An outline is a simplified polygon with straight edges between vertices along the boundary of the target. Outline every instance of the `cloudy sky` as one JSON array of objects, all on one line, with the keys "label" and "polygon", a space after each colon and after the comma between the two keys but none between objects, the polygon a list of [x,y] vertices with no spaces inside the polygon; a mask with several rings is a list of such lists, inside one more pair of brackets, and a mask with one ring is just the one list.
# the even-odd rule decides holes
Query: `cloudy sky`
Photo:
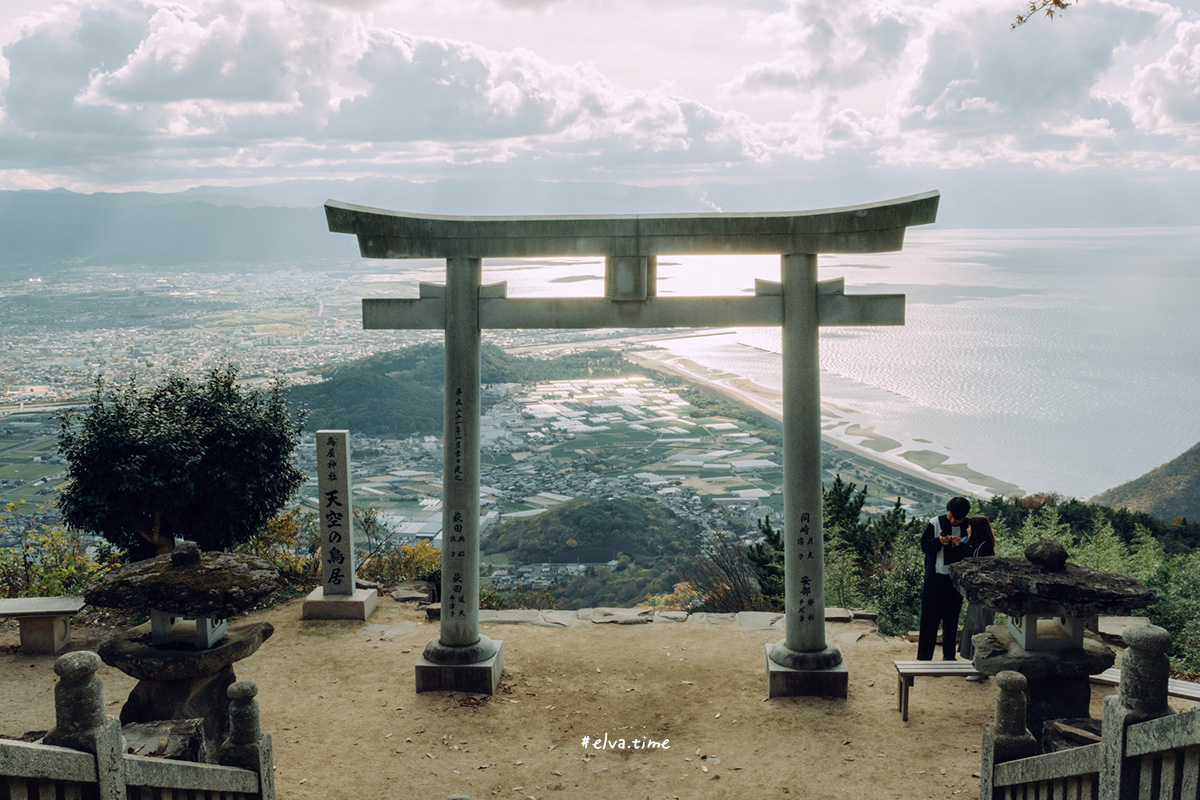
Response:
[{"label": "cloudy sky", "polygon": [[939,176],[1061,175],[1063,180],[1114,179],[1158,186],[1200,182],[1200,14],[1191,0],[1084,0],[1061,17],[1010,30],[1019,0],[303,0],[3,0],[0,17],[0,188],[173,191],[196,185],[246,185],[287,179],[375,176],[425,181],[448,177],[625,182],[648,186],[709,181],[742,182],[846,180],[891,197],[895,177],[920,175],[910,192],[938,188]]}]

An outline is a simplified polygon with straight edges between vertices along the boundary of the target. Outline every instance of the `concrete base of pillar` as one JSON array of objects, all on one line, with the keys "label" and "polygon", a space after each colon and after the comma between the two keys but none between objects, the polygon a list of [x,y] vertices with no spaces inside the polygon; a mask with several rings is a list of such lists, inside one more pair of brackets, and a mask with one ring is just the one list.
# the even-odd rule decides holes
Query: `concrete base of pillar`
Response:
[{"label": "concrete base of pillar", "polygon": [[307,597],[302,606],[302,620],[341,619],[367,620],[377,605],[378,601],[378,592],[374,589],[356,589],[353,595],[340,595],[326,594],[323,587],[317,587]]},{"label": "concrete base of pillar", "polygon": [[416,664],[416,689],[418,693],[433,691],[458,691],[490,695],[494,693],[499,682],[503,667],[503,659],[502,640],[495,640],[495,653],[489,658],[483,661],[469,664],[435,664],[422,655]]},{"label": "concrete base of pillar", "polygon": [[769,697],[786,696],[814,696],[846,699],[848,695],[848,668],[844,660],[831,667],[816,669],[795,669],[783,666],[772,660],[770,656],[773,644],[768,643],[765,647]]}]

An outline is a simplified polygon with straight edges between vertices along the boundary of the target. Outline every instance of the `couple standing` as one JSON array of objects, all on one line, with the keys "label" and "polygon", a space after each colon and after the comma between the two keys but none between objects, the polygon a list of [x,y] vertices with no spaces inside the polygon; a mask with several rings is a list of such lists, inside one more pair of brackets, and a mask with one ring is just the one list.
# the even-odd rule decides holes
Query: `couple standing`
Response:
[{"label": "couple standing", "polygon": [[[995,556],[995,541],[989,520],[985,517],[968,517],[971,502],[962,497],[953,497],[946,505],[947,513],[932,520],[925,529],[920,543],[925,565],[917,660],[932,660],[940,627],[943,639],[943,660],[956,661],[958,622],[963,599],[951,582],[947,566],[971,556]],[[994,612],[970,605],[964,626],[960,651],[965,658],[970,659],[974,656],[971,638],[994,620]]]}]

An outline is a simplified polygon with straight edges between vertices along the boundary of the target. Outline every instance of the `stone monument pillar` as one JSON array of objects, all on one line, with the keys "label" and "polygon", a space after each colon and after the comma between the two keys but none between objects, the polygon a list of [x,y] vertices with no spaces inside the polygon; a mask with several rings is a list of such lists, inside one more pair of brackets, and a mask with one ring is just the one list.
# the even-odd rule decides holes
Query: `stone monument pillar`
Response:
[{"label": "stone monument pillar", "polygon": [[417,691],[454,690],[493,694],[501,674],[503,663],[502,642],[495,642],[479,634],[479,533],[481,346],[478,307],[482,270],[480,258],[452,258],[447,260],[444,409],[442,552],[440,636],[428,643],[416,667]]},{"label": "stone monument pillar", "polygon": [[357,589],[355,583],[356,566],[348,430],[323,430],[316,433],[319,520],[321,539],[320,553],[323,583],[308,595],[302,606],[302,619],[367,619],[378,603],[378,594],[375,589]]}]

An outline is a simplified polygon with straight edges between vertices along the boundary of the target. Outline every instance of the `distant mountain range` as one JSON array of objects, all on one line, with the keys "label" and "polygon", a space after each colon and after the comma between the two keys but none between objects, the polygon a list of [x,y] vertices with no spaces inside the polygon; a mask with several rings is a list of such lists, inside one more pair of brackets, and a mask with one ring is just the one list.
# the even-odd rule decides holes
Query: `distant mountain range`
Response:
[{"label": "distant mountain range", "polygon": [[1134,511],[1140,511],[1155,517],[1169,521],[1181,516],[1194,522],[1200,520],[1200,442],[1180,456],[1138,478],[1095,496],[1090,501],[1118,509],[1124,508]]},{"label": "distant mountain range", "polygon": [[965,228],[1200,225],[1200,182],[1184,190],[1094,176],[1077,176],[1069,183],[1036,171],[984,176],[965,170],[937,173],[915,170],[898,172],[884,185],[868,185],[840,176],[763,184],[707,183],[651,187],[599,182],[456,180],[421,182],[374,178],[351,180],[298,180],[247,187],[199,187],[176,193],[139,192],[82,194],[61,190],[0,191],[0,277],[24,275],[25,269],[86,264],[202,265],[213,262],[281,263],[330,259],[353,261],[359,253],[351,237],[329,233],[321,206],[328,199],[419,213],[463,215],[694,213],[718,211],[781,211],[825,208],[891,199],[936,188],[943,192],[938,225]]},{"label": "distant mountain range", "polygon": [[275,264],[303,260],[357,257],[357,245],[348,237],[329,234],[322,209],[220,205],[188,199],[184,196],[143,193],[82,195],[63,191],[41,192],[0,192],[0,276],[21,276],[25,270],[46,270],[77,265],[160,265],[211,264],[215,262],[262,262]]}]

